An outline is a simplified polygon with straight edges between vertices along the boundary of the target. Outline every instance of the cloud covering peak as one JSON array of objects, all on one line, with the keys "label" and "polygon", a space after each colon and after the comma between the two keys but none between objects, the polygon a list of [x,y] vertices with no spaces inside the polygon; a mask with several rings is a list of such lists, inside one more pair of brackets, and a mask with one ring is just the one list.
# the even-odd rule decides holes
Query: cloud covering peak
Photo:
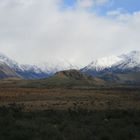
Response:
[{"label": "cloud covering peak", "polygon": [[[42,1],[34,0],[0,0],[0,51],[12,57],[22,63],[31,63],[43,61],[52,61],[60,59],[64,59],[76,64],[84,65],[89,62],[96,58],[108,55],[114,54],[118,54],[123,52],[132,50],[139,49],[140,39],[139,41],[140,31],[140,12],[138,11],[131,13],[124,12],[120,11],[115,11],[116,9],[107,12],[105,16],[100,16],[96,10],[98,6],[104,5],[111,1],[105,0],[76,0],[72,6],[67,6],[63,9],[64,4],[64,0],[40,0]],[[86,9],[92,6],[92,10]]]}]

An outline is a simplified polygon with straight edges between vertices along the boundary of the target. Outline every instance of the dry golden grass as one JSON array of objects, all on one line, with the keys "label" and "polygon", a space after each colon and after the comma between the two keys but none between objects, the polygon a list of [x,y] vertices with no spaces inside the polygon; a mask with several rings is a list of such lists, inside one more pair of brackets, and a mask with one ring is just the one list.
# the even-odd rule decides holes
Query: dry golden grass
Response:
[{"label": "dry golden grass", "polygon": [[71,108],[81,108],[85,109],[94,110],[119,109],[140,109],[140,92],[137,88],[137,90],[129,89],[112,89],[93,89],[89,90],[75,89],[49,89],[29,88],[0,88],[0,105],[7,105],[13,103],[20,104],[24,104],[26,110],[45,110],[52,109],[65,110]]}]

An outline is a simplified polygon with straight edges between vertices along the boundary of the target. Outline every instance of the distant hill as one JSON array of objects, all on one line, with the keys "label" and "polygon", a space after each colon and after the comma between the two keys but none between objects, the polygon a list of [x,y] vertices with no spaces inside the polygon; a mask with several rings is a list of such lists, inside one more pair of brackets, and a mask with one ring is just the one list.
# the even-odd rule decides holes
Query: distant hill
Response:
[{"label": "distant hill", "polygon": [[84,74],[77,70],[65,70],[67,71],[62,71],[58,72],[52,76],[48,78],[43,79],[31,80],[26,80],[26,82],[22,82],[22,84],[19,84],[26,87],[43,87],[41,88],[46,87],[78,87],[91,86],[104,85],[105,83],[105,81],[99,78],[97,78]]},{"label": "distant hill", "polygon": [[140,72],[122,72],[120,73],[106,73],[101,75],[100,78],[104,80],[108,83],[124,84],[140,85]]},{"label": "distant hill", "polygon": [[[103,75],[98,78],[99,77],[95,77],[84,74],[77,70],[65,70],[67,71],[62,71],[58,72],[52,76],[48,78],[40,79],[28,80],[22,79],[17,77],[17,75],[10,75],[11,79],[7,76],[4,77],[7,79],[1,80],[0,81],[0,86],[7,87],[5,86],[13,87],[17,86],[18,87],[24,87],[29,88],[27,87],[44,88],[69,88],[73,87],[78,88],[82,88],[106,86],[108,85],[109,86],[116,84],[117,85],[123,84],[130,85],[140,85],[140,72],[132,72],[116,74],[112,73],[108,73]],[[11,73],[14,74],[16,73]]]},{"label": "distant hill", "polygon": [[52,76],[48,78],[32,80],[17,79],[9,78],[0,81],[0,86],[4,86],[4,87],[8,86],[13,87],[16,85],[18,87],[27,87],[44,88],[58,88],[63,88],[68,87],[66,88],[73,87],[79,87],[83,88],[84,87],[88,87],[101,86],[105,84],[105,81],[99,78],[97,78],[84,74],[77,70],[65,70],[67,71],[62,71],[58,72]]}]

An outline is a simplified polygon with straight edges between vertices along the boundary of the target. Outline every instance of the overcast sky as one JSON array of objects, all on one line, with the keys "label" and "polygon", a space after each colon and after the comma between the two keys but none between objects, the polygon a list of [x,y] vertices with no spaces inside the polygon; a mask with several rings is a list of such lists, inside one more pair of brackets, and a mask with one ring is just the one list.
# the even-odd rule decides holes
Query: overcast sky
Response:
[{"label": "overcast sky", "polygon": [[45,62],[54,61],[58,59],[62,60],[66,60],[74,64],[86,65],[94,59],[110,55],[116,55],[134,50],[140,50],[140,0],[0,0],[0,52],[5,54],[21,63],[28,63]]}]

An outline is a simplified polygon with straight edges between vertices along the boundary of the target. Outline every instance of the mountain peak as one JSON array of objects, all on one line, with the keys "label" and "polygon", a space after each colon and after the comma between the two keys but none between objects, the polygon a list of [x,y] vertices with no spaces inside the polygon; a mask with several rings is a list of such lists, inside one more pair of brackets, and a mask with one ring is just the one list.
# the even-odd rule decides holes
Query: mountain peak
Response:
[{"label": "mountain peak", "polygon": [[124,54],[120,56],[122,59],[122,60],[112,66],[114,67],[112,68],[124,70],[136,69],[137,67],[137,70],[140,70],[140,51],[131,51],[130,53]]},{"label": "mountain peak", "polygon": [[59,61],[59,59],[56,63],[52,62],[53,63],[49,62],[49,63],[33,64],[35,65],[31,64],[32,65],[22,64],[22,65],[13,60],[9,58],[5,55],[2,53],[0,53],[0,64],[2,65],[4,64],[8,66],[12,69],[18,74],[27,79],[44,78],[45,78],[54,74],[59,71],[73,69],[78,69],[78,67],[74,65],[73,65],[67,61]]},{"label": "mountain peak", "polygon": [[132,51],[126,54],[123,54],[119,56],[111,56],[98,59],[94,61],[88,65],[84,68],[83,67],[82,72],[84,72],[94,75],[99,72],[103,72],[104,70],[108,70],[119,71],[117,70],[122,71],[126,70],[125,71],[129,70],[130,72],[130,70],[135,71],[133,70],[140,71],[140,51],[135,50],[133,51]]},{"label": "mountain peak", "polygon": [[101,71],[105,69],[105,68],[109,68],[115,63],[119,62],[119,61],[122,59],[116,56],[112,55],[112,56],[100,58],[91,62],[88,66],[85,67],[85,69],[94,69],[96,71]]}]

